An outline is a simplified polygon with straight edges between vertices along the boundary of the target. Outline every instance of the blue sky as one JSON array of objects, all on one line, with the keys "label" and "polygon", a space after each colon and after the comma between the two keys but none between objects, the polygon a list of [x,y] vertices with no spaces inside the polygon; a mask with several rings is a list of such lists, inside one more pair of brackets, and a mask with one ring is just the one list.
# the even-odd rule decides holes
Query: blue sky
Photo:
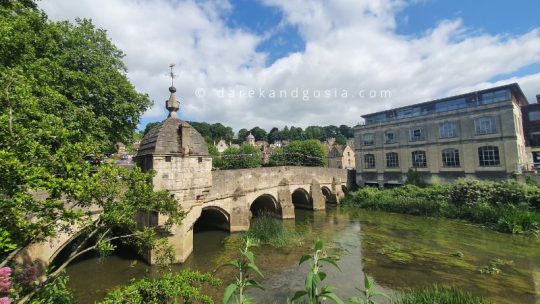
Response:
[{"label": "blue sky", "polygon": [[[138,90],[149,94],[156,104],[142,116],[141,129],[147,123],[164,119],[167,114],[162,103],[168,98],[169,80],[166,76],[169,63],[177,63],[177,94],[181,101],[180,117],[187,120],[225,123],[235,129],[259,126],[268,129],[274,127],[293,126],[356,124],[364,114],[517,81],[532,103],[540,92],[540,0],[468,0],[148,0],[43,0],[38,3],[53,20],[91,18],[96,25],[105,29],[113,42],[124,51],[130,79]],[[312,98],[305,100],[290,95],[273,98],[263,95],[248,97],[238,94],[251,90],[283,90],[290,93],[295,90],[307,90]],[[346,97],[315,98],[315,92],[326,89],[343,90],[352,93]],[[364,90],[376,92],[391,91],[391,97],[360,97],[357,93]],[[225,96],[218,94],[219,90],[227,90],[235,94]],[[197,97],[199,88],[206,93]]]}]

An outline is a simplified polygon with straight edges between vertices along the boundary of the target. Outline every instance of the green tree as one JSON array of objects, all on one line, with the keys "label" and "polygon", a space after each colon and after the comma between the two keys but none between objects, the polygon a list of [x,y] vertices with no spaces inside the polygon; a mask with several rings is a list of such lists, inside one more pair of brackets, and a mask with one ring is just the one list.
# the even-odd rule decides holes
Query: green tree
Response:
[{"label": "green tree", "polygon": [[[45,14],[29,1],[2,1],[0,8],[0,178],[0,209],[1,267],[12,264],[13,258],[26,245],[55,235],[59,228],[69,229],[78,225],[88,224],[81,237],[93,235],[72,253],[71,258],[86,250],[107,251],[115,247],[109,242],[118,237],[151,247],[154,230],[136,231],[133,223],[135,213],[151,210],[170,214],[172,219],[179,220],[181,216],[174,201],[166,193],[154,193],[149,183],[149,176],[136,169],[130,172],[89,161],[117,142],[130,142],[141,114],[152,104],[147,96],[137,93],[126,77],[126,69],[122,61],[123,54],[109,41],[104,30],[95,28],[89,20],[50,22]],[[59,282],[62,267],[50,273],[46,281],[30,289],[21,287],[21,293],[9,295],[20,303],[28,301],[33,295],[40,294],[50,282]],[[104,211],[95,223],[89,213],[91,197],[93,208]],[[112,231],[121,233],[112,235]]]},{"label": "green tree", "polygon": [[336,143],[337,144],[341,145],[345,145],[347,144],[347,140],[346,137],[341,134],[339,134],[339,135],[335,137]]},{"label": "green tree", "polygon": [[330,138],[335,137],[339,134],[339,128],[333,125],[329,125],[329,126],[324,127],[326,134],[326,138]]},{"label": "green tree", "polygon": [[326,133],[324,128],[323,127],[315,126],[308,126],[304,131],[304,135],[305,139],[316,139],[322,141],[326,138]]},{"label": "green tree", "polygon": [[301,140],[305,139],[304,137],[304,133],[301,127],[297,127],[291,126],[289,133],[289,139],[292,140]]},{"label": "green tree", "polygon": [[238,143],[244,143],[242,142],[246,141],[246,137],[248,136],[249,132],[250,131],[244,128],[243,128],[238,131]]},{"label": "green tree", "polygon": [[317,140],[306,140],[302,141],[293,141],[284,147],[282,149],[282,153],[276,149],[270,157],[270,164],[275,165],[313,166],[318,166],[322,167],[326,165],[327,161],[323,146],[321,142]]},{"label": "green tree", "polygon": [[259,127],[255,127],[250,130],[250,131],[253,136],[254,136],[256,141],[266,141],[268,140],[268,136],[266,131],[263,129]]},{"label": "green tree", "polygon": [[262,161],[259,148],[255,147],[246,144],[244,144],[239,147],[240,148],[230,147],[225,150],[220,157],[217,158],[220,160],[214,163],[214,167],[221,169],[229,169],[252,168],[261,167]]},{"label": "green tree", "polygon": [[345,137],[348,138],[352,138],[354,137],[354,133],[352,128],[346,125],[340,125],[339,128],[339,133]]},{"label": "green tree", "polygon": [[277,127],[273,127],[275,128],[272,128],[268,135],[268,142],[272,144],[273,143],[281,139],[280,132],[278,128]]},{"label": "green tree", "polygon": [[234,133],[231,127],[227,127],[220,123],[214,123],[216,124],[212,124],[210,129],[212,134],[212,138],[214,141],[218,141],[221,139],[223,139],[228,142],[232,140]]},{"label": "green tree", "polygon": [[291,139],[290,134],[290,128],[289,130],[288,126],[285,126],[280,132],[281,141],[282,140],[289,140]]}]

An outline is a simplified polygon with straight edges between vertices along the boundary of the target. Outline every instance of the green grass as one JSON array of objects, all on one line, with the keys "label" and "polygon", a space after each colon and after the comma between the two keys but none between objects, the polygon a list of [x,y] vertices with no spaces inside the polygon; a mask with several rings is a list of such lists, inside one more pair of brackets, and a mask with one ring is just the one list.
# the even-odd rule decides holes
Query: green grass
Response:
[{"label": "green grass", "polygon": [[288,247],[296,245],[301,241],[300,235],[294,231],[285,227],[284,226],[282,221],[270,215],[262,215],[261,217],[255,218],[251,224],[250,229],[246,233],[247,236],[258,241],[258,242],[271,245],[275,247]]},{"label": "green grass", "polygon": [[481,297],[475,296],[456,287],[443,287],[436,285],[435,285],[419,290],[408,290],[401,293],[393,303],[394,304],[486,304],[490,302]]}]

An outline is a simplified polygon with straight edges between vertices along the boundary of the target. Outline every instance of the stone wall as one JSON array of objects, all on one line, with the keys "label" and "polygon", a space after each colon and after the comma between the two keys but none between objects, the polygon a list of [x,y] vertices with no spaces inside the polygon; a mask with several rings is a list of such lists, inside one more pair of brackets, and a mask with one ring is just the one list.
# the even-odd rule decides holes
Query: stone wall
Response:
[{"label": "stone wall", "polygon": [[302,167],[284,166],[282,167],[269,167],[249,169],[226,170],[216,171],[212,171],[212,187],[207,197],[206,201],[210,201],[227,197],[238,195],[238,191],[251,192],[257,191],[262,189],[276,187],[281,184],[298,185],[307,185],[311,184],[313,180],[317,181],[321,186],[324,185],[330,186],[334,180],[338,183],[347,185],[347,170],[334,168],[308,167]]}]

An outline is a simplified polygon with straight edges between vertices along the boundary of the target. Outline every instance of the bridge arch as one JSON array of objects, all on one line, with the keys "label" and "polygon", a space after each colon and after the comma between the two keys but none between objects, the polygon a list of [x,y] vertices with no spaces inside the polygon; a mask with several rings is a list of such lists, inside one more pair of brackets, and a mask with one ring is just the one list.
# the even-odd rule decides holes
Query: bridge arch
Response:
[{"label": "bridge arch", "polygon": [[225,210],[219,207],[215,206],[208,206],[202,208],[200,215],[195,222],[193,228],[193,232],[196,232],[212,230],[219,230],[230,231],[230,214]]},{"label": "bridge arch", "polygon": [[250,210],[252,217],[258,217],[264,214],[271,214],[276,216],[280,218],[282,217],[282,210],[281,206],[279,202],[273,195],[269,194],[262,194],[257,197],[250,205]]},{"label": "bridge arch", "polygon": [[299,188],[295,190],[291,193],[292,198],[292,202],[295,208],[306,209],[313,209],[313,201],[309,193],[303,188]]},{"label": "bridge arch", "polygon": [[337,203],[336,196],[327,186],[324,186],[320,188],[325,199],[326,203]]}]

